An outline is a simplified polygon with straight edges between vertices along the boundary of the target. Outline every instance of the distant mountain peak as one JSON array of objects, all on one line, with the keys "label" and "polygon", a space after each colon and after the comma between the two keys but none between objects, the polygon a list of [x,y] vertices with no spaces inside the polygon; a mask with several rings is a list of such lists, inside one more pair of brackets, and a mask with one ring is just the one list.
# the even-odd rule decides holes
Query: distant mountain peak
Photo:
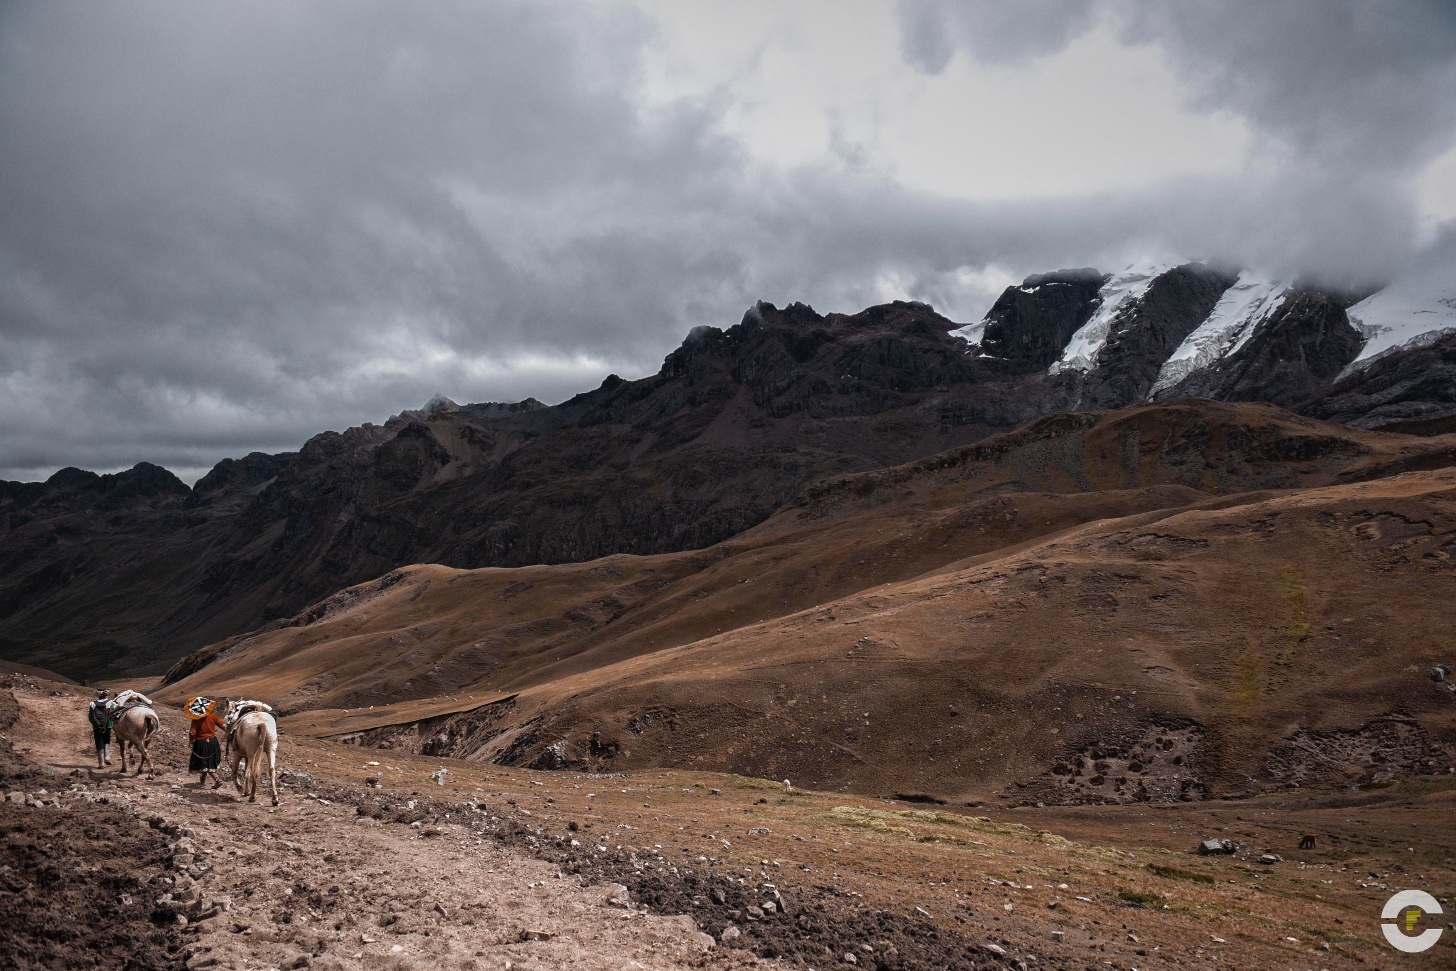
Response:
[{"label": "distant mountain peak", "polygon": [[461,406],[441,393],[435,393],[425,404],[421,410],[427,415],[432,415],[459,410]]}]

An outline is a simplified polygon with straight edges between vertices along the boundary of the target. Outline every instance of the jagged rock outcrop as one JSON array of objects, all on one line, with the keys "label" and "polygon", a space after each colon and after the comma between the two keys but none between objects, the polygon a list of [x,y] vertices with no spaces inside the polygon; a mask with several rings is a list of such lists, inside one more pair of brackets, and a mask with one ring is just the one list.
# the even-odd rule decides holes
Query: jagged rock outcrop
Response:
[{"label": "jagged rock outcrop", "polygon": [[43,483],[0,482],[0,524],[11,528],[36,516],[70,510],[116,510],[128,507],[155,508],[185,500],[192,491],[169,470],[143,461],[132,468],[118,473],[100,474],[71,467],[60,469]]},{"label": "jagged rock outcrop", "polygon": [[1456,335],[1448,335],[1423,345],[1380,358],[1340,376],[1328,389],[1308,403],[1304,410],[1311,415],[1353,426],[1429,435],[1456,432]]},{"label": "jagged rock outcrop", "polygon": [[188,501],[191,507],[227,496],[249,495],[264,487],[290,466],[296,457],[295,452],[270,455],[260,452],[253,452],[240,459],[224,459],[193,485]]},{"label": "jagged rock outcrop", "polygon": [[1100,291],[1106,278],[1104,274],[1093,268],[1061,270],[1027,277],[1019,287],[1012,287],[1003,292],[986,316],[981,349],[984,354],[1005,360],[1017,371],[1044,369],[1057,359],[1074,333],[1085,324],[1098,305]]}]

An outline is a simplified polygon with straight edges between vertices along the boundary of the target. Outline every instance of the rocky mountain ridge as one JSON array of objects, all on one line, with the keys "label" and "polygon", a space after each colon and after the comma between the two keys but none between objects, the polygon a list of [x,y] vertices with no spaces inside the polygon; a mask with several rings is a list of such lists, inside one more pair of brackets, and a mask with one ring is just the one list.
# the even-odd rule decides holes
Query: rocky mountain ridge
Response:
[{"label": "rocky mountain ridge", "polygon": [[[1456,388],[1443,364],[1456,342],[1456,277],[1428,274],[1368,292],[1191,263],[1176,266],[1134,265],[1116,274],[1085,268],[1036,274],[1004,292],[982,322],[956,330],[974,355],[999,359],[1026,375],[1039,369],[1056,379],[1052,392],[1059,408],[1081,411],[1192,397],[1229,401],[1263,401],[1356,427],[1431,430],[1456,426]],[[1422,373],[1437,370],[1433,381]]]},{"label": "rocky mountain ridge", "polygon": [[[732,328],[697,327],[652,376],[630,381],[611,375],[598,388],[551,407],[535,401],[461,406],[442,397],[384,423],[319,434],[295,453],[224,460],[190,490],[167,471],[146,464],[108,477],[67,468],[44,483],[0,483],[0,657],[44,665],[78,677],[161,668],[197,647],[283,619],[337,590],[411,563],[432,562],[462,568],[584,561],[614,553],[646,554],[707,547],[761,522],[815,481],[902,463],[979,441],[1051,413],[1095,410],[1191,395],[1235,401],[1261,400],[1349,425],[1433,433],[1456,422],[1456,338],[1436,328],[1427,338],[1391,346],[1393,327],[1346,294],[1300,285],[1228,306],[1232,296],[1257,288],[1245,274],[1191,264],[1107,274],[1087,269],[1036,275],[1004,293],[981,324],[963,328],[922,303],[897,301],[850,315],[759,302]],[[1371,334],[1390,346],[1375,360],[1359,360]]]}]

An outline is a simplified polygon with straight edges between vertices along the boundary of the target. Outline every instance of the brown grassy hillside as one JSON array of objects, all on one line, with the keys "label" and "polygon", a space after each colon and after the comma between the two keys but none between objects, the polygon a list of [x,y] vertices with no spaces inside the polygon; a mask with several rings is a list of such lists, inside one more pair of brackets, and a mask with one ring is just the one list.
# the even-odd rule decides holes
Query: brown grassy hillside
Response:
[{"label": "brown grassy hillside", "polygon": [[168,698],[203,691],[264,697],[295,713],[290,725],[317,734],[366,732],[361,741],[538,767],[677,765],[791,779],[811,786],[965,801],[1001,796],[1017,801],[1075,802],[1194,798],[1293,785],[1376,785],[1448,770],[1456,741],[1456,696],[1427,677],[1434,663],[1456,657],[1450,630],[1456,489],[1451,440],[1364,433],[1298,418],[1268,407],[1183,403],[1095,415],[1051,416],[1014,433],[895,469],[832,480],[808,492],[761,526],[708,550],[648,557],[617,556],[579,565],[467,571],[415,566],[326,600],[284,627],[218,646],[217,659],[168,689]]}]

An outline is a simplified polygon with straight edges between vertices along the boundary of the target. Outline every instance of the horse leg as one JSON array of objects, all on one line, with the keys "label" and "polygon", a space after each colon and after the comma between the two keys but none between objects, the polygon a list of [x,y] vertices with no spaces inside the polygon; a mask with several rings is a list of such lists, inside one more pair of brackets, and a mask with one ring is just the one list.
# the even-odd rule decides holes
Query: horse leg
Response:
[{"label": "horse leg", "polygon": [[125,739],[118,733],[117,740],[119,768],[118,772],[124,775],[127,769],[127,749]]},{"label": "horse leg", "polygon": [[279,801],[277,788],[276,767],[276,740],[269,748],[269,762],[270,784],[272,792],[272,805],[275,806],[279,805]]},{"label": "horse leg", "polygon": [[249,802],[252,803],[256,801],[256,793],[261,767],[261,763],[259,757],[260,753],[255,753],[253,757],[249,759],[247,785],[247,797]]}]

